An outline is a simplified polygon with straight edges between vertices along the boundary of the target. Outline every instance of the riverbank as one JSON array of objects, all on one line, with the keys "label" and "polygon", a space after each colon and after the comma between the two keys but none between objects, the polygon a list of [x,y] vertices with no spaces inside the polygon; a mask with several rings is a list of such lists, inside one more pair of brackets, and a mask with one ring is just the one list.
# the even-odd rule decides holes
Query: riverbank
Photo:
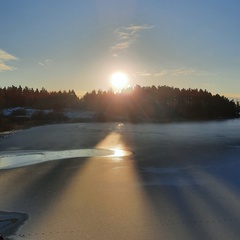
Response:
[{"label": "riverbank", "polygon": [[36,126],[51,124],[66,123],[83,123],[81,122],[89,123],[93,122],[98,123],[106,122],[107,123],[115,122],[132,123],[140,124],[141,123],[167,123],[190,122],[219,121],[223,120],[234,119],[235,118],[210,118],[212,117],[204,118],[195,118],[191,117],[187,118],[179,117],[163,117],[158,119],[154,118],[150,119],[150,118],[134,116],[128,116],[112,115],[100,112],[69,110],[60,111],[46,110],[27,109],[19,107],[17,108],[5,109],[1,111],[0,118],[0,137],[4,136],[9,133],[13,131],[30,128]]}]

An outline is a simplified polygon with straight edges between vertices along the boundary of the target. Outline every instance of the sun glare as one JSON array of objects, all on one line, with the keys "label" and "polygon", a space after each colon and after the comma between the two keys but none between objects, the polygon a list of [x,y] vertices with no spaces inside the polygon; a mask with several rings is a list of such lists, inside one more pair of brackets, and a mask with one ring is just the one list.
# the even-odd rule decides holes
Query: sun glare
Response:
[{"label": "sun glare", "polygon": [[117,73],[112,74],[111,79],[111,83],[114,88],[121,89],[127,86],[128,81],[128,77],[125,73],[119,72],[115,72]]}]

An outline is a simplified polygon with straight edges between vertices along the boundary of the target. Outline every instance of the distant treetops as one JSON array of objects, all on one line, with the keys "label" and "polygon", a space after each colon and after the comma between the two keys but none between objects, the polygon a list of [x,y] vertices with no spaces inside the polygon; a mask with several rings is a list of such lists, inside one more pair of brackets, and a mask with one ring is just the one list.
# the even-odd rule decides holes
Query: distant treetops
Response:
[{"label": "distant treetops", "polygon": [[85,94],[82,98],[78,98],[73,90],[66,91],[50,92],[43,88],[40,91],[37,89],[17,87],[0,88],[0,109],[15,107],[25,107],[41,109],[52,109],[56,110],[73,109],[81,109],[87,111],[96,111],[96,120],[107,121],[113,121],[117,120],[138,122],[139,121],[155,122],[170,121],[193,120],[218,119],[239,117],[239,104],[219,94],[213,95],[209,92],[205,90],[191,89],[181,89],[165,86],[160,86],[142,87],[138,85],[132,88],[123,89],[121,92],[115,93],[111,90],[107,91],[94,91]]}]

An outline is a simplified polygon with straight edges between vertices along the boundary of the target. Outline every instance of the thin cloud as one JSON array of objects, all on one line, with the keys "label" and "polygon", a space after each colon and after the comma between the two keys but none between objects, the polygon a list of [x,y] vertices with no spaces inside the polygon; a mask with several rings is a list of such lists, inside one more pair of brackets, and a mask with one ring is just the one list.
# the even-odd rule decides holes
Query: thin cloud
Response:
[{"label": "thin cloud", "polygon": [[157,73],[154,73],[154,76],[157,77],[167,75],[169,74],[169,70],[163,70]]},{"label": "thin cloud", "polygon": [[52,64],[52,59],[45,59],[45,60],[38,63],[39,65],[44,66],[50,66],[51,62]]},{"label": "thin cloud", "polygon": [[186,75],[184,76],[189,75],[193,75],[197,74],[197,70],[195,69],[187,69],[184,68],[180,69],[176,69],[171,72],[171,75],[174,76],[179,76]]},{"label": "thin cloud", "polygon": [[130,45],[132,42],[133,41],[125,41],[127,42],[122,42],[118,43],[111,48],[111,50],[120,50],[127,49]]},{"label": "thin cloud", "polygon": [[135,76],[147,77],[151,76],[155,77],[172,76],[176,77],[181,76],[186,76],[190,75],[199,76],[215,76],[219,74],[215,72],[210,72],[197,69],[193,68],[178,68],[176,69],[164,69],[158,72],[151,72],[147,71],[137,72],[136,71]]},{"label": "thin cloud", "polygon": [[10,71],[14,69],[13,67],[9,66],[4,63],[0,61],[0,72],[5,71]]},{"label": "thin cloud", "polygon": [[152,74],[156,77],[167,76],[185,76],[189,75],[202,76],[214,76],[219,74],[215,72],[210,72],[193,68],[179,68],[177,69],[168,69],[162,70],[159,72]]},{"label": "thin cloud", "polygon": [[154,74],[155,77],[168,76],[166,75],[171,76],[181,76],[186,75],[184,76],[189,75],[195,75],[197,74],[197,70],[195,69],[180,68],[178,69],[169,69],[161,70],[160,72],[154,73]]},{"label": "thin cloud", "polygon": [[11,66],[6,63],[9,61],[18,60],[18,58],[8,53],[1,49],[0,50],[0,72],[7,71],[11,71],[17,68]]},{"label": "thin cloud", "polygon": [[139,31],[142,30],[152,29],[153,27],[154,26],[150,26],[146,24],[142,25],[130,25],[129,27],[125,27],[126,30],[131,31],[131,34],[134,34]]},{"label": "thin cloud", "polygon": [[143,72],[138,72],[135,74],[136,76],[147,77],[152,76],[152,73],[145,71],[141,71]]},{"label": "thin cloud", "polygon": [[110,49],[110,51],[117,51],[126,49],[130,47],[135,41],[137,39],[140,37],[139,32],[143,30],[145,30],[152,29],[153,27],[146,24],[142,25],[131,25],[127,27],[122,27],[115,30],[114,33],[117,39],[117,43],[114,44]]}]

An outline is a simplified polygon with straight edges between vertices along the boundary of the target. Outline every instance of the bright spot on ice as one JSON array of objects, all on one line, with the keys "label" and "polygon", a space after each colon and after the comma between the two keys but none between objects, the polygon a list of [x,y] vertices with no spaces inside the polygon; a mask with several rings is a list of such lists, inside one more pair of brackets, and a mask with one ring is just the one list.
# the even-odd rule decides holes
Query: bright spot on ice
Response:
[{"label": "bright spot on ice", "polygon": [[125,126],[124,125],[123,123],[119,123],[117,127],[117,128],[121,128]]},{"label": "bright spot on ice", "polygon": [[113,157],[122,157],[127,155],[125,154],[130,155],[127,153],[131,153],[129,152],[124,150],[116,149],[112,149],[114,152],[114,154],[110,156]]}]

